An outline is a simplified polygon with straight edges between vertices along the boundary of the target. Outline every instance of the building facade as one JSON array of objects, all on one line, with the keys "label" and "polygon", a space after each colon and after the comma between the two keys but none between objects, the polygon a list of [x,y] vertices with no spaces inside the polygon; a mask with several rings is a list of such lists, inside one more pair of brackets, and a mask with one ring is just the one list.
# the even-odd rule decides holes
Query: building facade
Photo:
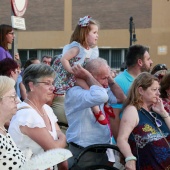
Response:
[{"label": "building facade", "polygon": [[[169,69],[170,67],[170,59],[169,61],[170,53],[170,2],[167,0],[120,0],[47,0],[36,0],[28,2],[28,6],[26,12],[23,17],[25,18],[26,26],[26,31],[16,30],[17,48],[23,62],[30,57],[34,57],[36,56],[41,59],[42,56],[47,54],[53,56],[61,53],[64,45],[68,44],[71,35],[77,23],[79,18],[84,16],[89,15],[100,22],[99,39],[98,43],[100,55],[100,57],[106,58],[112,68],[119,69],[124,60],[128,48],[130,44],[129,21],[130,17],[133,17],[133,21],[135,25],[135,32],[137,41],[133,43],[145,45],[149,47],[150,53],[155,65],[159,63],[165,63]],[[0,0],[0,24],[11,24],[11,5],[9,1]]]}]

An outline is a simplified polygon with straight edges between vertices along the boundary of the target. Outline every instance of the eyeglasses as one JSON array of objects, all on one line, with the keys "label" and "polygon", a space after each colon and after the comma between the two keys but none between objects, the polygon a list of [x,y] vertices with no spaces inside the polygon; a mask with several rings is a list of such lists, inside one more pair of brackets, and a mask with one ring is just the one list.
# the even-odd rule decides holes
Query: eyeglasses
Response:
[{"label": "eyeglasses", "polygon": [[42,83],[48,86],[54,86],[54,82],[50,83],[52,82],[35,82],[38,83]]},{"label": "eyeglasses", "polygon": [[7,33],[13,35],[16,33],[12,32]]},{"label": "eyeglasses", "polygon": [[21,72],[21,71],[17,69],[16,68],[15,73],[20,74]]},{"label": "eyeglasses", "polygon": [[18,101],[18,97],[16,93],[15,95],[5,96],[0,97],[2,99],[6,97],[12,98],[16,103]]},{"label": "eyeglasses", "polygon": [[163,126],[162,125],[162,122],[158,119],[157,118],[157,114],[153,112],[149,112],[152,117],[154,118],[156,126],[159,127]]}]

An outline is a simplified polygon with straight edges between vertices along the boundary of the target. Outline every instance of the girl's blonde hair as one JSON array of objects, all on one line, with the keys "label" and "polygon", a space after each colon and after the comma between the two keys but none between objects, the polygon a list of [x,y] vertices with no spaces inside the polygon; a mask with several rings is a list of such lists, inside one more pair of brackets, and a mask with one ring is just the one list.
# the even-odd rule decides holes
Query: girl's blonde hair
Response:
[{"label": "girl's blonde hair", "polygon": [[90,18],[89,22],[87,26],[83,26],[83,27],[80,25],[78,23],[74,31],[71,36],[70,41],[70,43],[74,41],[75,41],[81,44],[84,48],[88,48],[87,37],[87,36],[91,29],[91,25],[97,25],[99,28],[99,23],[95,20],[91,18]]}]

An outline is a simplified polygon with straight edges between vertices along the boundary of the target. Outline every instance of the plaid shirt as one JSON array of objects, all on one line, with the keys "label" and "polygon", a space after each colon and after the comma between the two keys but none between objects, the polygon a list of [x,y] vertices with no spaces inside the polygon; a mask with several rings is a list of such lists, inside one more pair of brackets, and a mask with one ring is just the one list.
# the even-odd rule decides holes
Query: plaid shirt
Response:
[{"label": "plaid shirt", "polygon": [[169,113],[170,116],[170,101],[169,103],[166,99],[162,99],[165,110]]}]

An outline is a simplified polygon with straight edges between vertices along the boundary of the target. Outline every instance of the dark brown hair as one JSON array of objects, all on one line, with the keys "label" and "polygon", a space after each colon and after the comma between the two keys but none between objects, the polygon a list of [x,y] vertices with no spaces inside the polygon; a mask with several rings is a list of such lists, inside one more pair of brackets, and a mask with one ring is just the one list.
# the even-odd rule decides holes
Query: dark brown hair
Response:
[{"label": "dark brown hair", "polygon": [[18,65],[17,62],[10,58],[6,58],[0,61],[0,75],[4,75],[10,77],[11,73],[11,71],[16,71],[14,70],[18,69]]},{"label": "dark brown hair", "polygon": [[1,25],[0,26],[0,46],[4,48],[6,50],[8,50],[8,43],[6,37],[7,34],[13,30],[12,26],[3,24]]}]

